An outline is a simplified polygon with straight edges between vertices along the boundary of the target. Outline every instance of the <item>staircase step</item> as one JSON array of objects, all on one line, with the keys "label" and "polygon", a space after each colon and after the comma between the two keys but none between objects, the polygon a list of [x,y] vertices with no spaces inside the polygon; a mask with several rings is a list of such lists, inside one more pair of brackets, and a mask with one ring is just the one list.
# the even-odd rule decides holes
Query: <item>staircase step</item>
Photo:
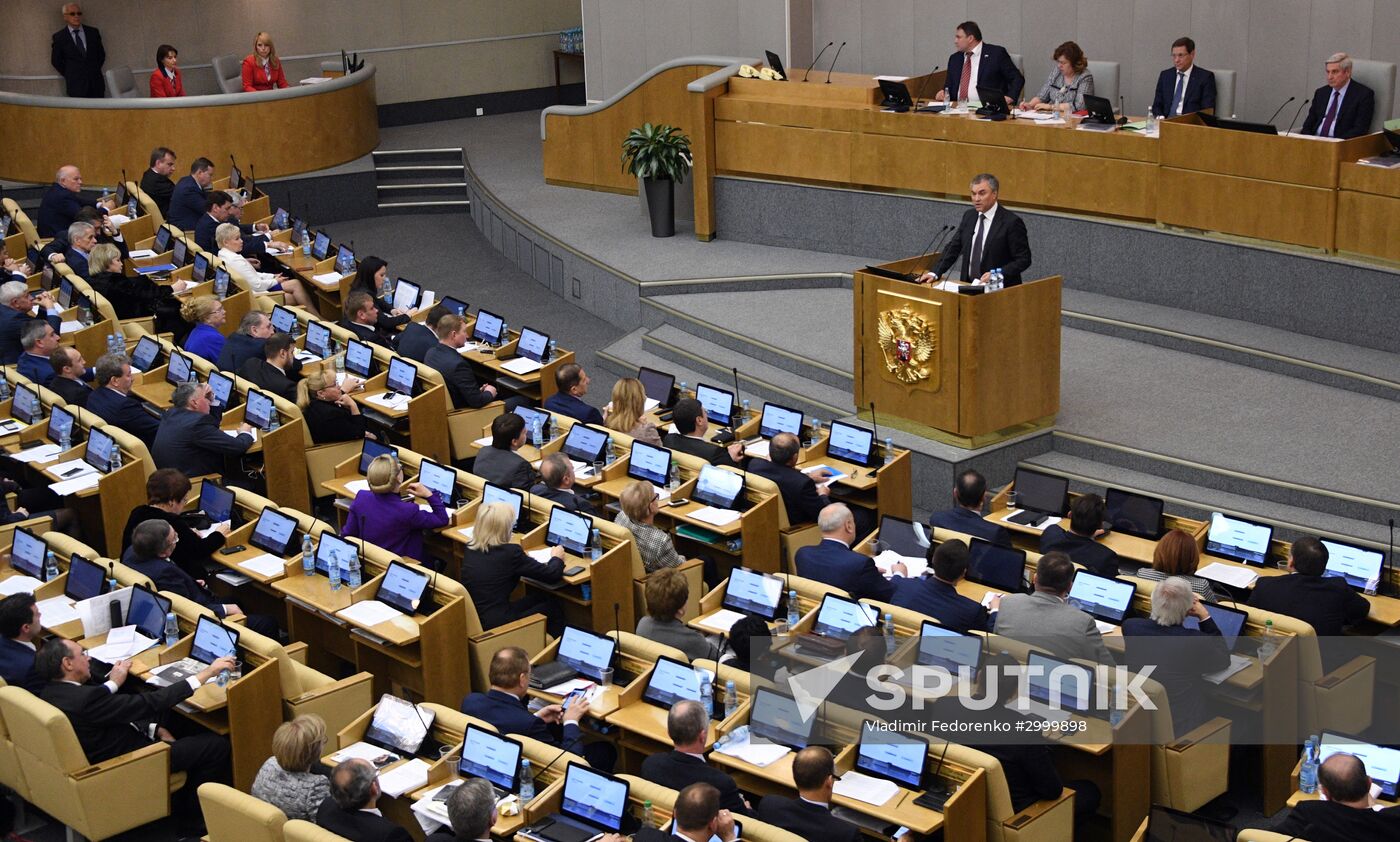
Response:
[{"label": "staircase step", "polygon": [[401,172],[433,172],[440,171],[465,172],[465,166],[461,164],[416,164],[412,165],[390,166],[376,166],[374,171],[378,174]]},{"label": "staircase step", "polygon": [[437,201],[403,201],[377,204],[378,210],[387,213],[470,213],[470,200],[439,200]]},{"label": "staircase step", "polygon": [[429,148],[431,149],[376,150],[372,152],[372,159],[376,166],[385,165],[399,166],[418,165],[459,165],[463,163],[463,151],[458,148]]}]

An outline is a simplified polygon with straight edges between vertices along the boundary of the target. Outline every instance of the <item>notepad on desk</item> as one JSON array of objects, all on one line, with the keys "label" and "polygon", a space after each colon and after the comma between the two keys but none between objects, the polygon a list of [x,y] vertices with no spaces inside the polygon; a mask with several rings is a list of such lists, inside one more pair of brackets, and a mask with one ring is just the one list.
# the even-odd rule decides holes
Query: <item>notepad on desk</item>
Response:
[{"label": "notepad on desk", "polygon": [[318,284],[328,286],[338,286],[342,276],[336,272],[331,272],[312,276],[312,280]]},{"label": "notepad on desk", "polygon": [[365,600],[355,603],[337,612],[337,616],[364,626],[372,626],[404,616],[400,611],[378,600]]},{"label": "notepad on desk", "polygon": [[885,805],[899,790],[898,785],[891,781],[866,775],[855,771],[844,772],[834,786],[833,793],[876,806]]},{"label": "notepad on desk", "polygon": [[1238,588],[1245,588],[1252,587],[1259,577],[1259,574],[1246,568],[1233,566],[1218,562],[1214,562],[1196,570],[1196,575]]},{"label": "notepad on desk", "polygon": [[378,779],[381,792],[390,797],[397,797],[407,792],[426,786],[428,781],[429,764],[420,758],[414,758],[409,761],[379,774]]},{"label": "notepad on desk", "polygon": [[782,744],[757,743],[746,741],[737,744],[728,743],[723,746],[716,746],[714,750],[721,753],[741,760],[755,766],[762,767],[770,765],[789,753],[790,749]]},{"label": "notepad on desk", "polygon": [[55,494],[62,496],[69,496],[98,486],[101,478],[100,474],[94,472],[51,484],[49,489]]},{"label": "notepad on desk", "polygon": [[537,371],[542,368],[542,364],[526,357],[516,357],[502,363],[501,368],[514,374],[523,375]]},{"label": "notepad on desk", "polygon": [[60,325],[60,335],[76,332],[82,330],[86,327],[81,321],[73,320],[63,320]]},{"label": "notepad on desk", "polygon": [[708,628],[718,629],[727,634],[735,623],[747,615],[728,609],[720,609],[716,611],[697,619],[695,622]]},{"label": "notepad on desk", "polygon": [[239,562],[239,567],[253,572],[265,577],[273,577],[282,575],[285,570],[285,560],[277,556],[265,553]]},{"label": "notepad on desk", "polygon": [[740,513],[736,511],[706,506],[689,513],[689,516],[702,522],[716,526],[725,526],[735,522],[740,518]]}]

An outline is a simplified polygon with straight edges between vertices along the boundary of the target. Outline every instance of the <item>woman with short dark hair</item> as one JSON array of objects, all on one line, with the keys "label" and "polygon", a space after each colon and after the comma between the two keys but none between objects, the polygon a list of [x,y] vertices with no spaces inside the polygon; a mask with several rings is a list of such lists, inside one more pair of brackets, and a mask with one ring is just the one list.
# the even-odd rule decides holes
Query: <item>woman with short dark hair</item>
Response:
[{"label": "woman with short dark hair", "polygon": [[1057,65],[1036,97],[1020,105],[1023,110],[1054,110],[1055,106],[1068,105],[1069,111],[1082,111],[1086,109],[1084,97],[1095,93],[1093,75],[1087,71],[1087,60],[1081,48],[1073,41],[1066,41],[1056,48],[1053,55]]},{"label": "woman with short dark hair", "polygon": [[178,64],[178,49],[168,44],[161,44],[156,51],[156,65],[151,75],[149,85],[151,97],[159,98],[172,97],[183,97],[185,93]]},{"label": "woman with short dark hair", "polygon": [[154,471],[146,481],[147,502],[134,508],[130,514],[123,533],[122,546],[123,552],[130,547],[135,527],[145,521],[155,519],[167,522],[175,529],[178,540],[170,560],[196,580],[206,579],[212,570],[221,569],[211,558],[212,553],[222,548],[231,527],[228,522],[218,523],[203,537],[193,529],[184,515],[186,501],[192,488],[190,481],[182,471],[170,467]]}]

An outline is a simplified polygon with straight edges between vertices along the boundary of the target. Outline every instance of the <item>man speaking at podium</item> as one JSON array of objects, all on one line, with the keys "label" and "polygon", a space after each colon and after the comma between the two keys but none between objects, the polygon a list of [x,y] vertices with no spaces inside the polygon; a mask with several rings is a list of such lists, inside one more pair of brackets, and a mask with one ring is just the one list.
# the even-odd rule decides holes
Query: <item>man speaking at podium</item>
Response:
[{"label": "man speaking at podium", "polygon": [[941,281],[955,261],[961,256],[961,276],[964,281],[978,285],[988,283],[993,269],[1002,269],[1005,286],[1019,285],[1032,260],[1026,227],[1022,219],[1009,209],[1001,208],[998,202],[999,182],[993,174],[981,173],[972,178],[970,193],[973,208],[966,212],[934,269],[920,276],[918,283],[928,285]]}]

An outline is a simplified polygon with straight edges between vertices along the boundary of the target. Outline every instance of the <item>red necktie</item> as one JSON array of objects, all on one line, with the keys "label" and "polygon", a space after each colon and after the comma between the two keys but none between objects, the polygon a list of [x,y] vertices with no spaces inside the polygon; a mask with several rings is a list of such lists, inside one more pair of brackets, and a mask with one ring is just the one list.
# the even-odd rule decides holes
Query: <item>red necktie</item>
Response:
[{"label": "red necktie", "polygon": [[972,72],[972,65],[973,53],[969,52],[965,54],[961,75],[958,99],[961,103],[968,100],[970,79]]}]

